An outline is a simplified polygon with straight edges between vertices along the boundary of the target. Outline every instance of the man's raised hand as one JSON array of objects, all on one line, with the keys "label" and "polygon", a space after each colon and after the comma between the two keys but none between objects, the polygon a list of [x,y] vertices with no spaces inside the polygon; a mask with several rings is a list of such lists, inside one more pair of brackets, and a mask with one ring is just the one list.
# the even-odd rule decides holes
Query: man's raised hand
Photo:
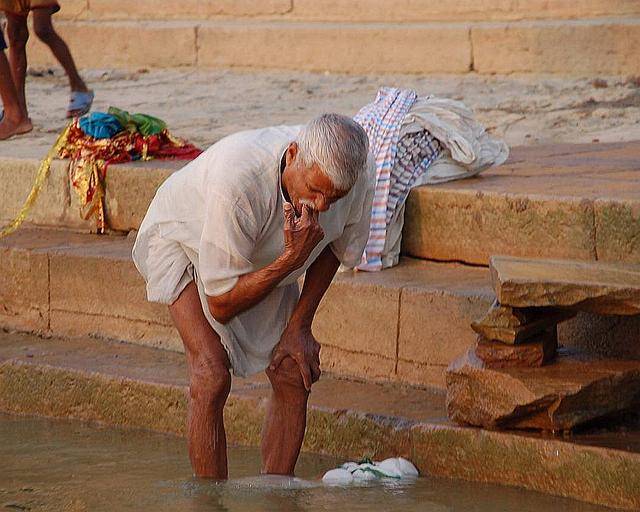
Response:
[{"label": "man's raised hand", "polygon": [[305,262],[313,250],[324,237],[324,232],[318,221],[318,212],[313,210],[308,205],[303,205],[300,218],[296,218],[294,209],[291,203],[286,202],[284,205],[284,253],[286,257],[291,263],[294,269],[300,268]]}]

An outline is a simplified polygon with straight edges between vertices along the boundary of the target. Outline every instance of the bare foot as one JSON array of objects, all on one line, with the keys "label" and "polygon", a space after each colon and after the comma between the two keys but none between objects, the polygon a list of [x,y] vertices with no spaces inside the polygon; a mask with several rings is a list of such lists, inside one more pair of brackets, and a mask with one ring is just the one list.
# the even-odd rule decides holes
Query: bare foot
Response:
[{"label": "bare foot", "polygon": [[30,118],[22,119],[17,122],[10,119],[5,115],[0,122],[0,140],[5,140],[15,135],[24,134],[30,132],[33,128]]}]

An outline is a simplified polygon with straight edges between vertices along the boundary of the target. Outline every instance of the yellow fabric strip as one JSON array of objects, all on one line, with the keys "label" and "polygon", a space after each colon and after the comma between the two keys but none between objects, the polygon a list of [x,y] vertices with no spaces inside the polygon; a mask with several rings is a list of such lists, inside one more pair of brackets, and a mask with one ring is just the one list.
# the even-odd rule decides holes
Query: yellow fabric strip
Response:
[{"label": "yellow fabric strip", "polygon": [[17,230],[19,226],[23,223],[36,200],[44,183],[48,177],[52,160],[58,153],[61,148],[66,144],[69,131],[71,124],[65,128],[40,164],[31,190],[20,211],[13,221],[0,231],[0,238],[7,236]]}]

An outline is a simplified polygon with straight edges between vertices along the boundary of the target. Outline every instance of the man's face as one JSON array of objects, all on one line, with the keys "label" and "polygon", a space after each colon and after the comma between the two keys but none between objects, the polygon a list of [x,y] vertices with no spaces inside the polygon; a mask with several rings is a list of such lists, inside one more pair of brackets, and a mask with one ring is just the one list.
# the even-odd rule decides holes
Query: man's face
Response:
[{"label": "man's face", "polygon": [[296,162],[295,158],[289,159],[287,154],[287,166],[289,173],[287,181],[287,192],[298,216],[302,210],[302,205],[306,205],[319,212],[323,212],[328,210],[332,204],[344,196],[349,191],[342,191],[336,190],[330,180],[318,165],[314,164],[310,167],[305,167]]}]

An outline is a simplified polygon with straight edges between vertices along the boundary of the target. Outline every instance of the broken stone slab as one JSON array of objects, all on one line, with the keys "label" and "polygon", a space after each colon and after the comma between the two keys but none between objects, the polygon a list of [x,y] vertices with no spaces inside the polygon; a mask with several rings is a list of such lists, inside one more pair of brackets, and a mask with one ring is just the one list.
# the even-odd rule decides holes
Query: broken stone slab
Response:
[{"label": "broken stone slab", "polygon": [[601,314],[628,315],[640,314],[640,265],[618,264],[564,260],[531,259],[503,256],[493,256],[489,262],[495,291],[498,302],[503,305],[522,308],[527,307],[561,307]]},{"label": "broken stone slab", "polygon": [[447,371],[447,411],[450,418],[457,423],[500,429],[536,429],[548,431],[568,431],[587,422],[640,407],[640,361],[592,359],[560,350],[555,363],[539,368],[518,368],[490,369],[470,350],[450,365]]},{"label": "broken stone slab", "polygon": [[488,340],[500,341],[509,344],[516,344],[524,342],[565,320],[575,316],[575,312],[550,308],[517,308],[501,305],[496,301],[484,317],[471,323],[473,330]]},{"label": "broken stone slab", "polygon": [[475,352],[486,368],[535,367],[541,367],[554,359],[557,351],[557,330],[554,326],[545,330],[527,343],[512,345],[490,340],[480,336],[476,346]]}]

